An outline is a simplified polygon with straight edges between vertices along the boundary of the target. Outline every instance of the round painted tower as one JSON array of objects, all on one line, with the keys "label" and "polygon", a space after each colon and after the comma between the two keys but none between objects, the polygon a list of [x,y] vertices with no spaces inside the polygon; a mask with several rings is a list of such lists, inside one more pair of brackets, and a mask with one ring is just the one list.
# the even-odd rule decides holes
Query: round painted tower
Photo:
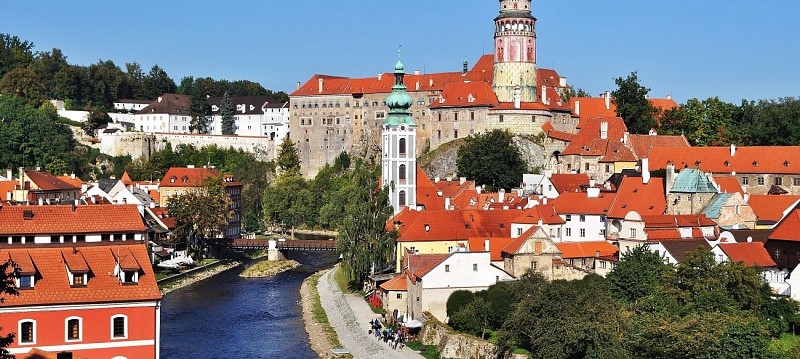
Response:
[{"label": "round painted tower", "polygon": [[531,15],[531,0],[500,0],[500,13],[495,19],[495,35],[493,87],[498,99],[502,102],[514,102],[515,89],[519,87],[521,94],[521,102],[537,102],[536,89],[537,85],[536,70],[536,37],[535,28],[536,18]]}]

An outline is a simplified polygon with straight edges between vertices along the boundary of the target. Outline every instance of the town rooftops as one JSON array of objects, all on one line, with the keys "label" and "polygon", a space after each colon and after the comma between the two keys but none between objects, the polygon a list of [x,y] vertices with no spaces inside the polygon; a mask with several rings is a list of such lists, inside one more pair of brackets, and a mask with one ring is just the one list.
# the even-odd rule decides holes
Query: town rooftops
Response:
[{"label": "town rooftops", "polygon": [[169,94],[164,94],[156,100],[151,102],[148,106],[140,110],[137,114],[143,115],[146,114],[171,114],[190,115],[191,111],[191,97],[187,95]]},{"label": "town rooftops", "polygon": [[434,100],[428,107],[432,108],[461,107],[474,107],[481,106],[492,107],[500,104],[490,84],[486,82],[461,82],[447,85],[439,98]]},{"label": "town rooftops", "polygon": [[750,195],[749,200],[749,204],[755,213],[760,224],[773,224],[779,222],[784,215],[784,211],[793,206],[800,200],[800,195]]},{"label": "town rooftops", "polygon": [[[160,184],[161,187],[201,187],[206,179],[210,177],[216,177],[220,176],[220,171],[214,168],[198,167],[171,167],[164,176]],[[227,186],[241,185],[238,182],[230,180],[232,176],[228,175],[222,175],[226,185]]]},{"label": "town rooftops", "polygon": [[653,147],[688,147],[690,146],[687,140],[684,136],[666,135],[648,135],[628,134],[628,142],[633,149],[636,156],[640,159],[648,156],[648,154]]},{"label": "town rooftops", "polygon": [[609,212],[614,202],[616,193],[602,192],[596,197],[589,197],[587,192],[565,192],[555,199],[551,201],[557,213],[562,214],[578,214],[605,215]]},{"label": "town rooftops", "polygon": [[489,241],[490,261],[502,261],[502,249],[514,241],[514,238],[504,237],[472,237],[468,239],[469,243],[469,251],[474,252],[483,252],[487,251],[486,246],[486,241]]},{"label": "town rooftops", "polygon": [[784,218],[777,225],[772,233],[769,237],[770,240],[799,241],[800,241],[800,209],[794,209]]},{"label": "town rooftops", "polygon": [[[234,115],[259,115],[263,114],[265,108],[281,108],[287,105],[286,103],[278,101],[273,96],[230,96]],[[224,97],[211,97],[208,100],[213,115],[219,115],[221,110],[221,103]]]},{"label": "town rooftops", "polygon": [[767,267],[774,267],[776,264],[764,247],[764,243],[760,242],[743,242],[739,243],[720,243],[718,246],[729,258],[733,262],[744,262],[744,264],[748,266]]},{"label": "town rooftops", "polygon": [[609,141],[616,142],[621,142],[627,129],[623,119],[616,117],[609,117],[605,118],[592,118],[584,120],[579,124],[580,129],[570,144],[562,151],[561,155],[601,156],[606,155]]},{"label": "town rooftops", "polygon": [[[96,243],[91,245],[83,245],[52,247],[25,247],[0,249],[0,258],[29,258],[22,266],[34,265],[36,271],[33,289],[19,290],[19,296],[6,296],[4,302],[0,304],[0,308],[45,305],[59,305],[159,300],[161,296],[152,269],[145,244]],[[138,272],[138,282],[122,284],[118,275],[118,253],[125,254],[123,271],[129,268]],[[71,285],[70,276],[74,274],[81,275],[88,273],[87,279],[83,285]],[[28,267],[22,270],[30,271]],[[135,270],[132,263],[136,264]]]},{"label": "town rooftops", "polygon": [[704,172],[719,173],[739,173],[744,174],[753,173],[800,174],[800,146],[760,146],[740,147],[732,146],[730,147],[653,147],[648,156],[651,169],[660,169],[665,168],[669,162],[678,170],[685,168],[698,168]]},{"label": "town rooftops", "polygon": [[688,214],[686,215],[643,215],[642,220],[645,224],[645,228],[668,228],[691,227],[699,227],[714,226],[717,224],[704,214]]},{"label": "town rooftops", "polygon": [[538,224],[541,219],[542,224],[554,225],[565,224],[565,220],[559,216],[554,205],[551,203],[546,204],[540,204],[524,210],[522,214],[514,219],[512,223],[519,224]]},{"label": "town rooftops", "polygon": [[510,237],[510,227],[513,220],[521,215],[523,211],[514,209],[485,211],[477,210],[435,210],[413,211],[405,209],[394,218],[395,223],[400,224],[398,229],[399,235],[397,241],[402,242],[459,240],[466,240],[471,237]]},{"label": "town rooftops", "polygon": [[624,177],[618,189],[616,198],[608,215],[609,218],[624,218],[631,211],[637,211],[641,216],[650,215],[659,215],[664,213],[666,209],[666,204],[663,178],[652,178],[645,184],[642,177]]},{"label": "town rooftops", "polygon": [[690,193],[717,193],[718,191],[710,179],[700,170],[693,168],[685,168],[678,173],[670,190],[671,192]]},{"label": "town rooftops", "polygon": [[46,172],[25,170],[26,177],[37,186],[40,190],[45,191],[77,190],[81,188],[80,184],[76,185],[66,182],[63,180]]},{"label": "town rooftops", "polygon": [[704,239],[688,239],[686,240],[664,241],[660,243],[671,256],[679,263],[685,261],[687,257],[687,253],[701,248],[710,251],[711,247]]},{"label": "town rooftops", "polygon": [[620,249],[606,241],[588,241],[586,242],[568,242],[556,243],[557,248],[562,252],[561,257],[563,259],[590,258],[597,257],[605,257],[614,256]]},{"label": "town rooftops", "polygon": [[433,269],[450,256],[453,253],[447,254],[416,254],[407,252],[404,258],[405,269],[410,273],[413,282],[422,277]]},{"label": "town rooftops", "polygon": [[582,187],[588,187],[590,184],[590,180],[587,174],[583,173],[574,174],[568,173],[563,174],[553,174],[549,179],[558,193],[573,192],[577,190],[581,190]]},{"label": "town rooftops", "polygon": [[[587,119],[600,117],[605,118],[617,116],[615,102],[613,98],[599,97],[574,97],[570,99],[570,107],[574,109],[574,112],[580,116],[580,121],[582,122]],[[673,99],[649,99],[649,102],[657,109],[668,110],[679,106]]]},{"label": "town rooftops", "polygon": [[395,277],[383,283],[379,287],[386,291],[407,291],[407,277],[405,273],[401,273]]},{"label": "town rooftops", "polygon": [[75,234],[135,232],[144,232],[146,228],[136,205],[98,205],[94,206],[82,205],[78,206],[64,205],[51,205],[47,206],[0,206],[0,235],[12,236],[21,235]]}]

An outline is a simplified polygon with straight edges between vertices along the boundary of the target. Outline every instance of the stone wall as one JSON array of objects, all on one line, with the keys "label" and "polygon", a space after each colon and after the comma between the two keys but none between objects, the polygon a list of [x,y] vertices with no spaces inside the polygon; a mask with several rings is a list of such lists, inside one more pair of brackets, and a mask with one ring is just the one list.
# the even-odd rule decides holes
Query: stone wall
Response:
[{"label": "stone wall", "polygon": [[496,358],[498,353],[497,346],[479,338],[469,335],[455,332],[435,320],[429,320],[424,326],[420,334],[420,339],[423,345],[436,345],[440,358],[456,358],[473,359]]},{"label": "stone wall", "polygon": [[164,133],[148,134],[140,132],[121,132],[114,134],[100,136],[101,142],[99,146],[101,153],[113,156],[120,156],[129,155],[135,160],[142,157],[147,158],[154,152],[165,148],[168,142],[175,148],[181,144],[190,145],[200,148],[215,145],[221,148],[232,148],[254,154],[259,160],[268,161],[274,159],[278,148],[280,144],[265,137],[230,136],[188,134],[172,134]]},{"label": "stone wall", "polygon": [[[456,176],[458,171],[456,163],[457,159],[457,153],[459,146],[450,146],[431,154],[431,157],[424,162],[418,162],[426,174],[432,179],[436,177],[444,178],[448,176]],[[530,169],[545,169],[549,158],[552,152],[548,152],[536,141],[529,137],[516,136],[512,139],[519,148],[523,158]],[[550,147],[547,151],[553,151],[559,148],[564,149],[556,144]]]}]

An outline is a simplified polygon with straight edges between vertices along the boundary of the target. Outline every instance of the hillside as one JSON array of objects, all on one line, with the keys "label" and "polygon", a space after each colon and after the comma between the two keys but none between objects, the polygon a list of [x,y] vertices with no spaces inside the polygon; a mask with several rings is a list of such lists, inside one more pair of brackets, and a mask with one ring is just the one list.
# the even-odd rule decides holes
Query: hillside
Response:
[{"label": "hillside", "polygon": [[[433,150],[420,155],[417,159],[418,163],[429,178],[454,176],[458,173],[456,164],[458,149],[466,143],[466,139],[462,138],[444,144]],[[527,161],[528,167],[531,171],[535,172],[544,167],[546,159],[546,153],[540,143],[541,141],[537,138],[529,136],[514,136],[514,142],[519,148],[523,158]]]}]

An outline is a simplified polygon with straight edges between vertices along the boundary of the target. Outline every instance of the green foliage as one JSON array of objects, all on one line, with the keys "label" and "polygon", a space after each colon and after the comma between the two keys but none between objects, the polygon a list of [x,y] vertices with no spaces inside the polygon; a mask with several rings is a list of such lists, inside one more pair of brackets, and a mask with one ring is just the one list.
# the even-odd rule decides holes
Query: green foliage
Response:
[{"label": "green foliage", "polygon": [[220,233],[220,227],[227,223],[226,219],[232,215],[231,204],[231,199],[225,191],[225,184],[221,177],[214,178],[210,177],[205,179],[201,190],[189,192],[181,195],[170,197],[167,202],[167,209],[172,217],[176,219],[176,227],[172,234],[177,240],[186,242],[190,251],[196,254],[196,258],[202,258],[209,245],[214,246],[219,245]]},{"label": "green foliage", "polygon": [[276,162],[277,168],[280,174],[283,175],[290,176],[299,174],[301,161],[300,160],[299,153],[296,146],[291,140],[289,136],[286,136],[281,144],[277,155]]},{"label": "green foliage", "polygon": [[656,127],[656,110],[647,99],[647,95],[650,89],[639,84],[638,76],[637,72],[633,72],[626,78],[619,77],[614,80],[618,88],[611,94],[616,107],[617,115],[624,120],[630,133],[639,134],[647,134],[651,129]]},{"label": "green foliage", "polygon": [[146,99],[154,99],[168,93],[175,93],[177,89],[175,82],[168,75],[166,71],[156,64],[157,65],[153,65],[148,75],[141,78],[141,94],[136,94]]},{"label": "green foliage", "polygon": [[484,338],[486,333],[490,328],[491,310],[492,308],[489,302],[481,296],[476,296],[473,300],[469,301],[463,308],[461,308],[452,315],[449,322],[454,329]]},{"label": "green foliage", "polygon": [[86,135],[93,137],[97,135],[97,130],[103,126],[108,124],[111,120],[110,116],[106,112],[99,108],[92,106],[88,109],[90,110],[89,115],[86,122],[83,126],[83,129]]},{"label": "green foliage", "polygon": [[267,221],[278,224],[283,224],[291,226],[296,226],[310,219],[313,214],[310,204],[312,200],[307,181],[297,174],[293,174],[279,177],[274,185],[267,188],[263,195],[264,217]]},{"label": "green foliage", "polygon": [[609,273],[606,277],[616,297],[627,303],[634,303],[639,299],[653,294],[662,276],[669,268],[661,259],[658,255],[650,251],[645,246],[636,246],[630,252],[622,253],[619,261],[612,272]]},{"label": "green foliage", "polygon": [[230,97],[226,91],[220,104],[221,127],[221,131],[223,135],[234,135],[236,131],[234,112],[234,108]]},{"label": "green foliage", "polygon": [[507,131],[497,130],[486,133],[468,137],[464,146],[459,148],[457,162],[459,176],[475,180],[477,184],[481,185],[485,184],[490,190],[503,188],[510,189],[518,184],[527,169],[527,165],[523,159],[519,149],[513,141],[513,136]]},{"label": "green foliage", "polygon": [[34,167],[38,165],[44,166],[57,159],[71,164],[70,154],[74,147],[72,133],[65,125],[61,124],[55,110],[52,106],[44,106],[36,108],[19,98],[3,96],[0,100],[0,152],[0,168]]},{"label": "green foliage", "polygon": [[[20,269],[18,265],[10,260],[8,260],[0,265],[0,303],[4,303],[4,296],[11,295],[18,296],[18,292],[16,288],[16,279],[20,277]],[[14,343],[15,333],[12,332],[0,337],[0,359],[13,358],[15,356],[10,355],[6,349],[10,345]]]},{"label": "green foliage", "polygon": [[446,312],[448,317],[452,317],[455,313],[459,311],[475,299],[475,295],[473,292],[466,290],[457,290],[450,294],[446,303]]}]

